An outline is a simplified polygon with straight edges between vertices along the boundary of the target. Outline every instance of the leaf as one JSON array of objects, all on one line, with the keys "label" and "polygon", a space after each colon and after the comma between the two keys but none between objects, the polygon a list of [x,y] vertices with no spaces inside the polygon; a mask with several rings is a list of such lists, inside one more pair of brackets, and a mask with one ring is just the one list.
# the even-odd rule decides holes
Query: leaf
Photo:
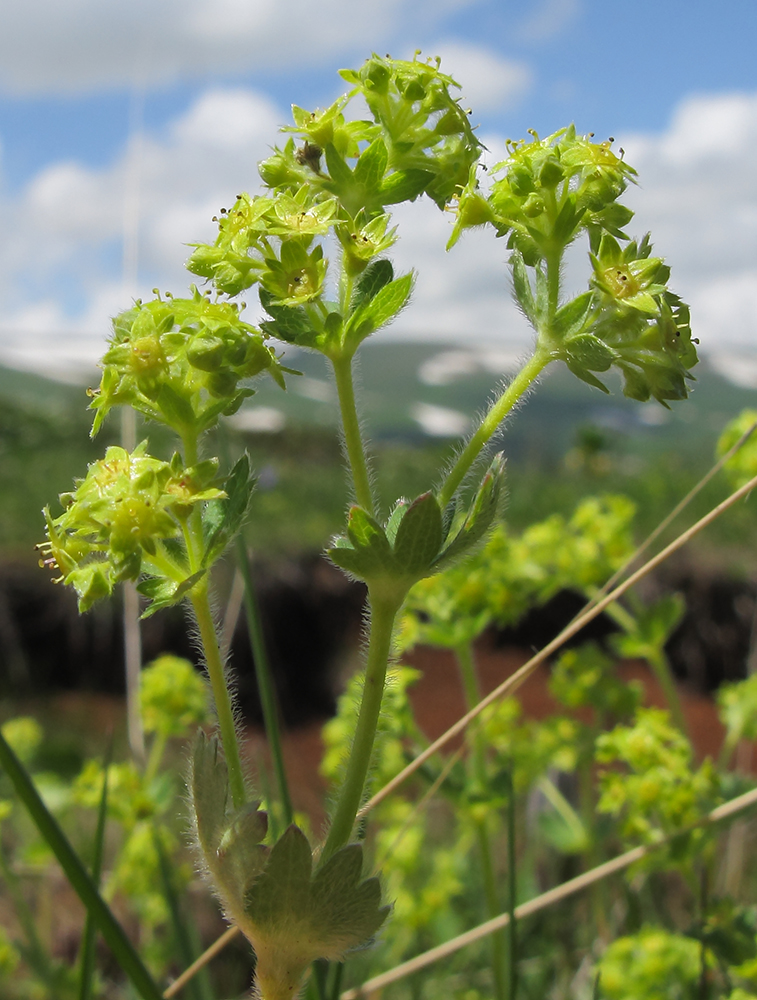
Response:
[{"label": "leaf", "polygon": [[394,272],[392,262],[383,257],[370,263],[357,282],[352,300],[352,309],[371,301],[379,291],[393,280]]},{"label": "leaf", "polygon": [[166,419],[167,424],[179,431],[195,426],[195,413],[189,400],[176,391],[169,382],[163,382],[158,393],[157,404]]},{"label": "leaf", "polygon": [[162,577],[150,578],[141,581],[137,586],[138,592],[149,599],[151,603],[141,615],[142,620],[150,617],[159,610],[175,605],[181,601],[184,597],[207,572],[204,568],[180,582],[169,580]]},{"label": "leaf", "polygon": [[194,743],[192,757],[191,794],[198,838],[203,852],[206,857],[215,855],[219,846],[226,827],[226,814],[229,795],[227,766],[220,751],[219,742],[217,736],[208,737],[203,730],[198,730]]},{"label": "leaf", "polygon": [[268,314],[272,317],[271,321],[262,321],[259,326],[266,333],[288,343],[294,343],[304,346],[311,346],[315,341],[317,334],[304,308],[284,306],[276,304],[275,297],[262,286],[259,291],[260,302]]},{"label": "leaf", "polygon": [[432,492],[427,492],[416,499],[407,507],[398,526],[393,548],[395,559],[400,569],[409,574],[414,575],[427,572],[438,554],[442,541],[442,516],[438,501]]},{"label": "leaf", "polygon": [[[203,526],[206,531],[205,551],[203,558],[203,567],[208,568],[217,560],[240,529],[247,515],[256,480],[250,471],[249,456],[245,453],[237,461],[223,484],[224,491],[227,495],[225,499],[214,500],[206,506],[206,513],[209,522],[206,527],[205,517]],[[208,516],[207,509],[212,507]]]},{"label": "leaf", "polygon": [[522,254],[516,250],[510,257],[513,279],[513,287],[516,300],[527,318],[536,329],[538,325],[538,316],[536,304],[534,299],[529,277],[524,263]]},{"label": "leaf", "polygon": [[385,178],[381,186],[378,197],[381,205],[397,204],[406,201],[411,201],[418,197],[435,178],[432,172],[416,169],[395,171]]},{"label": "leaf", "polygon": [[348,321],[345,333],[345,340],[349,340],[355,345],[393,319],[406,303],[412,288],[414,277],[411,272],[391,282],[379,289],[373,297],[357,308]]},{"label": "leaf", "polygon": [[353,173],[333,145],[329,143],[325,148],[325,158],[327,167],[331,178],[335,185],[341,188],[350,189],[354,186],[354,180]]},{"label": "leaf", "polygon": [[[80,968],[79,989],[78,994],[79,1000],[90,1000],[93,994],[96,955],[95,948],[95,924],[92,916],[88,910],[82,937],[79,962]],[[100,884],[107,814],[108,780],[112,752],[108,752],[103,769],[103,782],[94,841],[94,853],[92,867],[92,879],[99,891]]]},{"label": "leaf", "polygon": [[53,852],[70,884],[81,900],[118,963],[129,979],[142,1000],[162,1000],[162,993],[155,983],[114,915],[100,895],[94,882],[55,819],[46,807],[28,774],[0,731],[0,763],[13,784],[17,794],[41,835]]},{"label": "leaf", "polygon": [[569,357],[565,362],[570,371],[580,379],[590,385],[603,391],[604,393],[609,394],[610,390],[598,379],[589,371],[578,364]]},{"label": "leaf", "polygon": [[499,511],[503,490],[505,471],[505,462],[502,453],[495,456],[480,485],[464,523],[455,536],[446,546],[435,562],[434,567],[437,571],[445,568],[468,552],[481,541],[491,527]]},{"label": "leaf", "polygon": [[586,292],[573,299],[558,310],[554,318],[551,328],[552,334],[560,339],[571,338],[582,333],[588,323],[595,295],[591,292]]},{"label": "leaf", "polygon": [[383,139],[379,136],[361,153],[354,168],[353,175],[355,182],[361,184],[369,196],[379,189],[387,168],[388,160],[388,152]]},{"label": "leaf", "polygon": [[328,551],[328,555],[336,565],[360,579],[366,580],[390,576],[399,577],[403,574],[396,561],[390,544],[384,530],[378,522],[359,506],[353,506],[350,510],[348,519],[347,536],[335,539],[333,545]]},{"label": "leaf", "polygon": [[310,906],[310,881],[312,870],[312,853],[306,837],[298,827],[292,823],[272,849],[265,870],[249,889],[245,899],[245,910],[257,927],[265,928],[270,934],[271,929],[285,928],[293,919],[307,917]]},{"label": "leaf", "polygon": [[312,876],[312,853],[306,837],[298,827],[291,825],[272,849],[267,867],[246,894],[245,911],[249,924],[247,931],[258,956],[257,979],[262,996],[278,997],[295,991],[307,966],[317,958],[340,961],[349,949],[365,943],[383,923],[390,908],[381,906],[379,881],[375,877],[361,881],[363,859],[361,844],[351,844],[339,850]]},{"label": "leaf", "polygon": [[606,345],[602,340],[590,333],[583,333],[566,340],[565,346],[570,362],[577,367],[587,369],[591,371],[608,371],[616,357],[616,352]]}]

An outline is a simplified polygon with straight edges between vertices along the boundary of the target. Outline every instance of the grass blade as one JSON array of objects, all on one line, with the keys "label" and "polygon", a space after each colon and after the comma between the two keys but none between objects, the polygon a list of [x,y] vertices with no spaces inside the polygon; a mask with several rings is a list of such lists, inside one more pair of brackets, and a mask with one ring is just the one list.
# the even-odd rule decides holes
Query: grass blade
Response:
[{"label": "grass blade", "polygon": [[[95,936],[96,928],[91,911],[88,908],[80,954],[80,967],[79,1000],[92,1000],[95,969]],[[104,765],[103,782],[96,827],[92,868],[92,880],[99,890],[101,876],[107,813],[108,777],[112,753],[112,744]]]},{"label": "grass blade", "polygon": [[[197,957],[196,936],[192,934],[192,929],[183,918],[179,898],[177,894],[170,863],[160,832],[157,828],[153,833],[155,846],[158,856],[163,895],[168,907],[178,952],[183,967],[190,967]],[[195,1000],[215,1000],[206,968],[202,968],[187,984],[188,994]]]},{"label": "grass blade", "polygon": [[19,798],[26,808],[40,833],[55,855],[69,882],[81,900],[120,966],[133,985],[141,1000],[161,1000],[161,992],[110,909],[102,898],[93,880],[55,819],[46,807],[27,772],[0,731],[0,764],[12,782]]}]

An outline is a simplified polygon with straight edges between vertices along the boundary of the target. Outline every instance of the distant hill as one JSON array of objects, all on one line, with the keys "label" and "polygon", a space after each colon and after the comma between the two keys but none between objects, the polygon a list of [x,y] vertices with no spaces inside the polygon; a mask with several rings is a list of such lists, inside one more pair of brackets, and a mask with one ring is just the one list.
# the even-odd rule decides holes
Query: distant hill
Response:
[{"label": "distant hill", "polygon": [[[507,441],[510,458],[557,457],[573,445],[580,428],[593,428],[629,451],[659,452],[674,449],[688,453],[712,453],[712,445],[725,421],[745,407],[757,407],[757,390],[733,385],[705,361],[696,366],[690,401],[672,404],[670,411],[656,403],[639,404],[622,396],[618,379],[607,379],[613,390],[609,397],[577,380],[558,364],[543,377],[535,406],[526,401],[512,417]],[[366,425],[375,439],[422,443],[430,437],[453,438],[465,430],[473,416],[484,407],[517,359],[490,345],[474,350],[445,344],[384,342],[379,339],[364,344],[358,370],[359,396]],[[285,363],[303,374],[289,377],[286,393],[265,378],[256,383],[257,392],[240,413],[236,424],[247,431],[275,431],[287,426],[338,426],[338,410],[335,391],[324,359],[320,355],[289,348],[284,356]],[[0,366],[0,399],[53,414],[85,407],[84,386],[78,387]]]}]

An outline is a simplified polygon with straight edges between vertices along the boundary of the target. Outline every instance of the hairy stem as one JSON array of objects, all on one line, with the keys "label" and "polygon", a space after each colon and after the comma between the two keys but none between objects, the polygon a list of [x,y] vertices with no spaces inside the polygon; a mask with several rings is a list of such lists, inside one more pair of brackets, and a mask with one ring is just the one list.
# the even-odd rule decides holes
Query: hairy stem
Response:
[{"label": "hairy stem", "polygon": [[449,503],[465,477],[501,423],[542,371],[552,359],[550,353],[538,347],[534,354],[510,383],[505,391],[492,405],[479,426],[447,474],[439,495],[440,502],[443,507]]},{"label": "hairy stem", "polygon": [[331,358],[334,371],[339,401],[344,437],[345,448],[353,480],[356,501],[364,509],[373,515],[374,505],[366,457],[357,413],[352,372],[352,358],[339,356]]},{"label": "hairy stem", "polygon": [[191,591],[191,601],[196,617],[215,704],[222,744],[228,772],[230,789],[234,808],[241,808],[246,800],[246,794],[237,734],[230,694],[227,686],[216,632],[209,603],[207,585],[204,581]]},{"label": "hairy stem", "polygon": [[321,864],[350,840],[358,810],[362,802],[383,695],[395,618],[405,594],[377,595],[369,591],[371,610],[371,624],[363,694],[351,750],[328,836],[321,855]]}]

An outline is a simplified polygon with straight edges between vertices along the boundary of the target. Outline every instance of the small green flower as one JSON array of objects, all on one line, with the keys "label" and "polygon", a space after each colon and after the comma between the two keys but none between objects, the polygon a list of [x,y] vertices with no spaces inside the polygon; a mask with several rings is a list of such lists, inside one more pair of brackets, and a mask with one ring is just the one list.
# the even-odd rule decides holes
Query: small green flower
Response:
[{"label": "small green flower", "polygon": [[220,415],[234,413],[253,390],[239,384],[266,371],[283,387],[283,371],[263,333],[241,320],[239,307],[234,303],[212,302],[193,287],[191,299],[160,298],[148,303],[137,302],[134,308],[116,317],[110,346],[103,358],[103,374],[99,388],[93,392],[91,407],[96,411],[92,434],[97,433],[106,414],[116,405],[131,405],[147,417],[172,427],[181,437],[188,432],[197,433],[213,425]]},{"label": "small green flower", "polygon": [[616,305],[622,308],[634,309],[651,316],[659,316],[661,312],[661,298],[665,291],[670,270],[660,258],[650,256],[652,249],[648,233],[639,244],[632,240],[624,249],[611,234],[605,233],[602,237],[597,255],[590,254],[594,269],[593,284]]},{"label": "small green flower", "polygon": [[[74,586],[79,598],[80,611],[85,611],[99,598],[110,595],[116,583],[139,578],[145,562],[159,558],[160,541],[181,538],[183,520],[193,504],[224,497],[225,493],[210,484],[217,473],[217,461],[206,462],[186,470],[177,455],[170,464],[146,454],[146,440],[131,453],[117,446],[108,447],[105,457],[90,465],[86,476],[72,492],[60,495],[64,511],[57,519],[46,509],[47,541],[39,545],[45,566],[61,568],[61,582]],[[171,564],[174,574],[181,574],[181,567],[175,561]]]},{"label": "small green flower", "polygon": [[309,253],[307,247],[309,241],[294,237],[282,241],[280,251],[280,259],[270,256],[265,259],[266,269],[262,275],[261,281],[263,286],[274,298],[275,304],[285,306],[298,306],[316,299],[322,294],[326,274],[327,262],[323,256],[323,248],[318,244]]},{"label": "small green flower", "polygon": [[376,216],[366,223],[365,213],[360,212],[357,217],[336,226],[335,231],[344,251],[345,266],[352,275],[361,273],[371,260],[390,249],[396,241],[396,227],[389,228],[391,217],[385,213]]},{"label": "small green flower", "polygon": [[205,680],[188,660],[166,653],[144,668],[140,675],[140,699],[144,730],[165,737],[185,736],[189,728],[199,725],[207,720],[209,712],[209,694]]}]

